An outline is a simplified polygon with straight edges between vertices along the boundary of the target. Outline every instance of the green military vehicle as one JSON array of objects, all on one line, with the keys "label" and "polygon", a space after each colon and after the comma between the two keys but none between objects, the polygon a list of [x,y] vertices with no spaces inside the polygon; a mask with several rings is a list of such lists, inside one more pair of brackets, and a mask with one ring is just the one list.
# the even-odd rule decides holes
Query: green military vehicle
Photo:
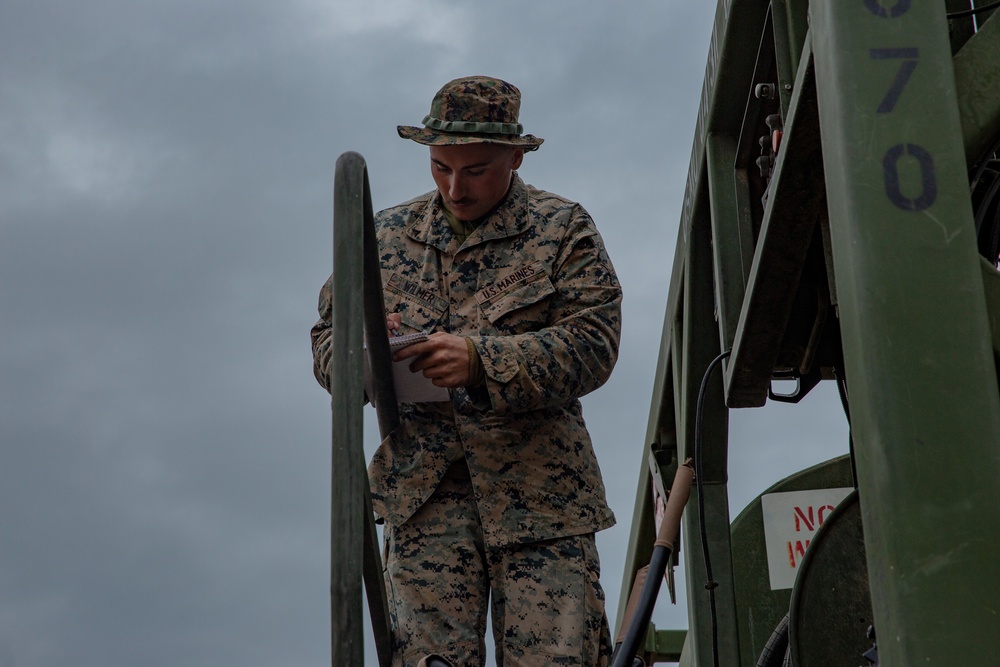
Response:
[{"label": "green military vehicle", "polygon": [[[633,573],[650,559],[656,509],[679,462],[692,457],[703,474],[682,519],[681,557],[685,562],[689,625],[687,632],[649,629],[639,651],[648,660],[692,665],[1000,665],[1000,409],[996,360],[1000,350],[1000,275],[997,271],[1000,216],[1000,20],[993,15],[997,2],[889,0],[722,0],[718,5],[681,220],[646,441],[648,461],[639,482],[620,610],[624,610]],[[822,380],[836,382],[851,428],[850,454],[792,475],[765,491],[731,522],[728,506],[728,410],[759,407],[770,401],[797,402]]]}]

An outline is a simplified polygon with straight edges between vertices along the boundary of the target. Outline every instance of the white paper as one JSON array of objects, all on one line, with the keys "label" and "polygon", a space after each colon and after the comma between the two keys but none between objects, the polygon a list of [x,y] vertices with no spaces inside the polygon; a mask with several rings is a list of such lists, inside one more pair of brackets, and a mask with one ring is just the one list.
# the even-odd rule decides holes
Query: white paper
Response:
[{"label": "white paper", "polygon": [[[412,372],[409,367],[415,359],[409,358],[404,360],[393,362],[392,367],[393,379],[397,403],[403,403],[449,401],[451,396],[446,388],[436,386],[420,372]],[[426,340],[428,336],[427,331],[418,333],[389,337],[390,351],[402,348],[412,344]],[[368,398],[375,405],[368,363],[367,351],[365,357],[365,387]]]}]

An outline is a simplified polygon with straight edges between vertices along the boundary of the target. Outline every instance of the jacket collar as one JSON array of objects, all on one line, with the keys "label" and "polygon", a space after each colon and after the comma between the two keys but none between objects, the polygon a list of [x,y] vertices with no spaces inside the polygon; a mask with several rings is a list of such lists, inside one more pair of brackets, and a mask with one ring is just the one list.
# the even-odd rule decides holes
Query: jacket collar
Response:
[{"label": "jacket collar", "polygon": [[[462,247],[466,248],[488,241],[516,235],[525,231],[529,225],[527,188],[515,171],[510,189],[506,197],[493,213],[488,216],[469,236]],[[439,193],[435,192],[422,212],[406,230],[407,235],[413,240],[430,245],[442,251],[457,251],[456,238],[445,217]]]}]

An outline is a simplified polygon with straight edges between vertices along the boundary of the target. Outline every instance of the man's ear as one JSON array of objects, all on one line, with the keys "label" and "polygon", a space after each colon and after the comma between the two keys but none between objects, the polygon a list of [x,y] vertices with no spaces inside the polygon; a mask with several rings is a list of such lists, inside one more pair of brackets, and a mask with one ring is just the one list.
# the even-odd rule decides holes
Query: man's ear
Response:
[{"label": "man's ear", "polygon": [[515,148],[513,151],[511,167],[512,170],[517,170],[522,163],[524,155],[524,150],[521,148]]}]

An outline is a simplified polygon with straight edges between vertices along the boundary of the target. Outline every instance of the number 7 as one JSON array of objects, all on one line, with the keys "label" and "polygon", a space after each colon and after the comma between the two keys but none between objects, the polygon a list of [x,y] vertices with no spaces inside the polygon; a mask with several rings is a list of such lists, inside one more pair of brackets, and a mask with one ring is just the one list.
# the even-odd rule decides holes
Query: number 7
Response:
[{"label": "number 7", "polygon": [[877,113],[889,113],[894,109],[907,83],[917,66],[919,58],[919,52],[917,48],[876,48],[870,50],[869,55],[871,59],[902,59],[899,69],[889,89],[877,109]]}]

